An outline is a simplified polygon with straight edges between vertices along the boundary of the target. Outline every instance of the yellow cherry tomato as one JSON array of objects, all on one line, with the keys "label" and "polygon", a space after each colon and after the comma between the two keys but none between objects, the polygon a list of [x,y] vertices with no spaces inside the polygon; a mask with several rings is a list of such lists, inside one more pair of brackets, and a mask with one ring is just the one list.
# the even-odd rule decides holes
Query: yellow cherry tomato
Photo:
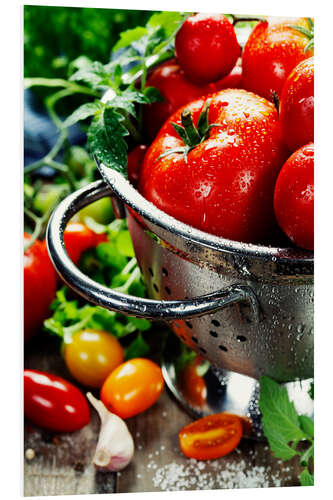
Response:
[{"label": "yellow cherry tomato", "polygon": [[161,369],[156,363],[144,358],[134,358],[118,366],[106,379],[101,389],[101,399],[108,409],[122,418],[128,418],[144,411],[154,404],[160,396],[164,386],[164,381]]},{"label": "yellow cherry tomato", "polygon": [[67,367],[73,377],[82,384],[89,387],[96,388],[101,387],[107,376],[118,366],[123,362],[124,356],[124,352],[122,347],[116,337],[107,332],[90,329],[84,329],[74,334],[72,338],[72,342],[66,345],[64,352],[64,356]]}]

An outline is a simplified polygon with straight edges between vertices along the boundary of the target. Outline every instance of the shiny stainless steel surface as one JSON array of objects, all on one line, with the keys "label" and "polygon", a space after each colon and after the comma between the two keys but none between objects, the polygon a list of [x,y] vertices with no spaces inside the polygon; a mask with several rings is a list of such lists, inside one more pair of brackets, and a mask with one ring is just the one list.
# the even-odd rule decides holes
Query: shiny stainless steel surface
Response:
[{"label": "shiny stainless steel surface", "polygon": [[[313,253],[298,249],[273,248],[230,241],[204,233],[178,221],[159,210],[145,199],[118,173],[99,164],[100,171],[111,191],[99,184],[76,193],[62,203],[55,212],[50,223],[47,236],[50,254],[56,267],[70,285],[89,300],[109,308],[135,315],[164,319],[177,318],[172,321],[173,329],[180,339],[206,358],[215,366],[257,378],[264,374],[283,382],[299,379],[306,379],[313,376]],[[128,223],[138,261],[148,288],[148,293],[152,301],[119,295],[84,277],[68,259],[62,243],[62,233],[66,222],[75,212],[93,200],[111,193],[116,196],[118,209],[120,199],[126,207]],[[256,298],[260,306],[260,318],[257,322],[257,311]]]}]

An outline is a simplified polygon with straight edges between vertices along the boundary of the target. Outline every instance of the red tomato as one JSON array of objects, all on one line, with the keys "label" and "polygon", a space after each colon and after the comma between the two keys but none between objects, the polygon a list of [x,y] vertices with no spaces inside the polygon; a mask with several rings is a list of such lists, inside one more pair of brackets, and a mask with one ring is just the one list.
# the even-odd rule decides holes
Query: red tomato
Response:
[{"label": "red tomato", "polygon": [[207,393],[207,389],[206,384],[204,378],[197,373],[197,367],[202,360],[198,357],[191,362],[187,364],[181,373],[180,380],[180,384],[181,390],[186,400],[187,401],[194,406],[200,407],[203,406],[206,401]]},{"label": "red tomato", "polygon": [[314,58],[312,57],[303,61],[296,66],[290,74],[283,87],[280,102],[280,110],[279,114],[283,137],[290,150],[294,151],[300,147],[314,141]]},{"label": "red tomato", "polygon": [[129,181],[136,187],[140,174],[140,172],[144,157],[147,149],[147,145],[138,145],[128,154],[127,163],[127,172]]},{"label": "red tomato", "polygon": [[202,142],[189,151],[186,163],[183,152],[176,152],[160,157],[172,148],[184,148],[183,141],[172,126],[171,122],[181,125],[181,117],[186,108],[192,113],[193,121],[196,125],[206,100],[202,98],[179,110],[165,123],[159,134],[146,153],[141,173],[139,188],[142,194],[159,208],[177,219],[202,230],[222,237],[244,242],[258,242],[265,237],[275,221],[273,207],[273,195],[276,178],[286,156],[285,148],[282,141],[278,116],[274,105],[265,99],[240,89],[227,89],[212,95],[210,99],[208,123],[221,125],[210,129]]},{"label": "red tomato", "polygon": [[241,52],[233,26],[225,16],[221,14],[204,14],[200,13],[186,19],[176,36],[175,45],[176,56],[179,64],[184,71],[187,78],[197,83],[206,83],[213,82],[227,75],[231,70],[235,64]]},{"label": "red tomato", "polygon": [[180,446],[185,456],[199,460],[209,460],[218,458],[227,455],[237,446],[241,439],[243,432],[243,426],[241,418],[235,415],[225,413],[221,413],[204,417],[189,424],[180,431],[179,436]]},{"label": "red tomato", "polygon": [[237,89],[243,88],[242,85],[242,68],[240,64],[236,64],[229,74],[218,81],[214,84],[216,88],[217,91],[224,89],[231,88],[239,88]]},{"label": "red tomato", "polygon": [[189,81],[185,76],[179,65],[174,60],[170,60],[161,65],[152,72],[147,81],[147,86],[152,86],[158,89],[164,100],[160,102],[157,102],[145,107],[144,121],[146,130],[150,141],[154,139],[164,122],[176,111],[182,106],[202,96],[216,91],[214,84],[204,85],[198,85]]},{"label": "red tomato", "polygon": [[69,256],[74,263],[77,264],[81,256],[84,251],[90,248],[98,245],[99,243],[107,241],[107,237],[105,233],[98,234],[93,231],[87,226],[81,222],[69,222],[66,227],[64,234],[64,240],[65,246]]},{"label": "red tomato", "polygon": [[[24,337],[25,341],[31,338],[38,330],[42,326],[43,320],[47,318],[50,314],[49,307],[55,296],[56,290],[57,275],[49,257],[46,246],[45,241],[43,242],[36,240],[32,246],[24,253]],[[28,233],[24,233],[24,244],[27,244],[31,237]]]},{"label": "red tomato", "polygon": [[85,398],[79,390],[73,385],[62,378],[55,375],[40,371],[24,369],[24,415],[36,425],[58,432],[71,432],[80,429],[89,423],[90,419],[90,414],[88,404]]},{"label": "red tomato", "polygon": [[164,386],[164,381],[160,367],[155,363],[148,359],[140,358],[134,358],[118,366],[108,377],[105,381],[101,389],[101,399],[108,409],[122,418],[128,418],[144,411],[154,404],[160,396]]},{"label": "red tomato", "polygon": [[280,226],[285,233],[296,245],[309,250],[313,250],[314,246],[314,144],[311,143],[300,148],[290,156],[283,166],[280,172],[276,183],[274,195],[274,207],[277,220]]},{"label": "red tomato", "polygon": [[309,41],[308,37],[287,25],[298,25],[306,28],[310,28],[307,19],[297,19],[281,20],[272,18],[273,20],[260,22],[253,30],[245,45],[242,58],[243,78],[243,87],[272,101],[272,92],[274,91],[280,96],[284,82],[294,67],[301,61],[313,55],[313,50],[305,51],[305,47]]}]

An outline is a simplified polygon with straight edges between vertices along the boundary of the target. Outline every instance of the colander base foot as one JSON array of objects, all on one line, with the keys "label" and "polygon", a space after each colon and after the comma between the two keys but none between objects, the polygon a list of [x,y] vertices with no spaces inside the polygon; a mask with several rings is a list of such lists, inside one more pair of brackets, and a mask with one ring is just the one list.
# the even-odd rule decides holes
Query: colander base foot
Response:
[{"label": "colander base foot", "polygon": [[[162,362],[162,370],[166,385],[180,405],[195,419],[214,413],[227,412],[236,414],[249,419],[251,424],[245,432],[245,437],[258,440],[265,440],[262,430],[260,412],[258,404],[259,390],[259,382],[253,378],[233,372],[210,367],[204,376],[207,391],[206,402],[201,406],[196,406],[182,392],[181,381],[180,377],[176,373],[175,364],[171,359],[164,358]],[[307,380],[291,382],[284,384],[287,389],[290,399],[294,402],[296,410],[300,413],[313,417],[313,402],[308,393],[312,379]]]}]

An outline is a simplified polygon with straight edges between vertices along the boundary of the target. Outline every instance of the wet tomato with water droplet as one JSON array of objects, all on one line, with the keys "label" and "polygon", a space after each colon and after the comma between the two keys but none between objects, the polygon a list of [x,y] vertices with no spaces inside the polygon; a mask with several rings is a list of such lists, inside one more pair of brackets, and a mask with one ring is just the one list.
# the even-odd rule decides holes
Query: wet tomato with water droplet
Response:
[{"label": "wet tomato with water droplet", "polygon": [[[158,135],[147,151],[141,171],[139,186],[141,194],[163,211],[183,222],[209,233],[226,238],[243,242],[261,242],[276,225],[273,208],[273,196],[276,179],[282,165],[288,156],[282,138],[277,112],[273,104],[265,99],[241,89],[226,89],[205,98],[198,99],[180,109],[165,122]],[[193,128],[198,125],[199,118],[208,104],[208,122],[212,126],[195,146],[189,148],[184,156],[184,140],[174,128],[173,123],[180,127],[185,114],[191,115]]]},{"label": "wet tomato with water droplet", "polygon": [[286,143],[292,152],[304,145],[314,141],[314,58],[312,57],[297,65],[289,75],[283,87],[280,101],[279,114],[283,137]]},{"label": "wet tomato with water droplet", "polygon": [[313,250],[314,246],[314,144],[311,143],[302,147],[293,153],[284,164],[280,172],[276,183],[274,195],[274,205],[275,213],[278,223],[287,236],[297,245],[308,250]]},{"label": "wet tomato with water droplet", "polygon": [[183,428],[179,434],[179,440],[181,449],[185,456],[199,460],[209,460],[218,458],[226,455],[236,448],[243,434],[243,426],[242,419],[236,415],[224,413],[220,413],[204,417],[191,423]]},{"label": "wet tomato with water droplet", "polygon": [[272,18],[267,21],[263,21],[257,24],[251,33],[246,43],[243,51],[242,60],[243,78],[242,83],[244,88],[268,99],[272,100],[272,92],[275,91],[280,97],[283,85],[292,70],[299,62],[312,56],[313,49],[304,51],[309,41],[309,37],[289,26],[294,25],[309,29],[309,21],[304,18],[296,18],[286,19]]},{"label": "wet tomato with water droplet", "polygon": [[207,83],[216,81],[227,75],[235,65],[241,51],[233,26],[227,18],[221,14],[209,14],[199,13],[186,19],[176,36],[175,47],[177,61],[186,74],[187,78],[196,83]]}]

